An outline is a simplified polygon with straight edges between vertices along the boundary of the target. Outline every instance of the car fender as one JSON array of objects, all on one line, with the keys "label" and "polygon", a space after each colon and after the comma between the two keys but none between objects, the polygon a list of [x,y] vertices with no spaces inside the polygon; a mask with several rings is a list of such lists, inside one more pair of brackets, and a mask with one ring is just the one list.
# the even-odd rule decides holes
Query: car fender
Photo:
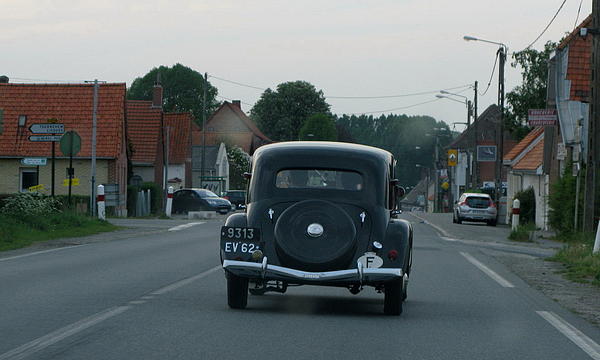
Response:
[{"label": "car fender", "polygon": [[[411,254],[413,238],[413,230],[412,225],[408,221],[400,219],[390,219],[387,228],[385,238],[383,243],[382,256],[384,260],[384,267],[401,267],[404,271],[409,272],[410,270],[409,258]],[[396,249],[398,255],[396,260],[391,260],[389,257],[389,252]]]},{"label": "car fender", "polygon": [[246,213],[234,213],[227,218],[224,226],[237,227],[247,227],[247,218]]}]

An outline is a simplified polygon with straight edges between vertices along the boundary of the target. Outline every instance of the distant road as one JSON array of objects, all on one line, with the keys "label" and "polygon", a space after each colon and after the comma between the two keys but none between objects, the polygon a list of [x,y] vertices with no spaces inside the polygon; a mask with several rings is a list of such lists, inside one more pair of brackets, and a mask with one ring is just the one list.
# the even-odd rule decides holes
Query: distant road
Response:
[{"label": "distant road", "polygon": [[220,220],[185,226],[190,221],[164,222],[156,231],[119,240],[92,243],[24,256],[0,259],[0,359],[356,359],[600,359],[600,332],[531,288],[475,246],[440,235],[430,226],[406,214],[405,218],[415,223],[414,266],[409,289],[409,298],[400,317],[383,316],[383,296],[369,287],[355,297],[343,288],[291,287],[285,295],[269,293],[263,296],[250,296],[248,310],[236,311],[227,308],[225,279],[219,263],[217,237]]}]

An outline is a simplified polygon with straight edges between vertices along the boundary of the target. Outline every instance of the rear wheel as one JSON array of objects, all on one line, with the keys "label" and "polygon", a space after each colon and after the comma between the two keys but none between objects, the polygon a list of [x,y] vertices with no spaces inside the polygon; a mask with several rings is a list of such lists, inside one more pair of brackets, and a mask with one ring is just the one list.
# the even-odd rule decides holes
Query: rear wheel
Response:
[{"label": "rear wheel", "polygon": [[462,224],[462,220],[458,214],[457,217],[456,223],[458,224]]},{"label": "rear wheel", "polygon": [[228,304],[230,308],[237,309],[243,309],[247,306],[248,292],[248,279],[246,278],[239,277],[233,274],[228,273],[227,278],[227,290]]},{"label": "rear wheel", "polygon": [[393,315],[397,316],[401,314],[403,309],[403,291],[402,280],[395,280],[390,282],[389,282],[384,285],[384,313],[387,315]]},{"label": "rear wheel", "polygon": [[498,221],[494,219],[494,220],[487,221],[487,225],[490,226],[496,226],[497,222]]}]

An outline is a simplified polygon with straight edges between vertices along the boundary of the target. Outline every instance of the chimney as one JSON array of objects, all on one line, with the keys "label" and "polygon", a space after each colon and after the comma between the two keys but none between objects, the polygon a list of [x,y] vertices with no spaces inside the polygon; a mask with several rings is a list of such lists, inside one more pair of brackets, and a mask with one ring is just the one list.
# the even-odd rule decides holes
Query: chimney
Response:
[{"label": "chimney", "polygon": [[160,74],[157,74],[157,79],[153,87],[152,107],[155,108],[162,108],[163,100],[163,89],[160,82]]},{"label": "chimney", "polygon": [[1,76],[0,77],[0,83],[9,83],[9,78],[7,76],[3,75]]},{"label": "chimney", "polygon": [[241,109],[241,101],[239,100],[232,100],[232,105],[240,109]]}]

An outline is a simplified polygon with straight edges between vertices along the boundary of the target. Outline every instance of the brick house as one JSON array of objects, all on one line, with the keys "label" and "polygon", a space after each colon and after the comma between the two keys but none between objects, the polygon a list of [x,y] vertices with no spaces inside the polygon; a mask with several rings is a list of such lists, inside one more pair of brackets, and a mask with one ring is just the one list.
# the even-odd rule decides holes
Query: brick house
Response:
[{"label": "brick house", "polygon": [[[0,174],[0,193],[12,193],[27,191],[30,186],[41,184],[43,188],[37,191],[47,194],[51,194],[51,164],[52,142],[33,142],[28,139],[32,134],[28,128],[33,124],[46,124],[51,120],[63,124],[65,131],[75,130],[81,137],[81,151],[74,157],[73,168],[80,185],[72,187],[72,193],[78,195],[91,195],[92,122],[94,85],[90,84],[20,84],[4,82],[0,84]],[[116,211],[118,215],[126,215],[126,192],[127,166],[125,116],[125,99],[126,87],[124,83],[99,84],[98,98],[96,148],[96,184],[118,184],[120,195]],[[56,143],[55,178],[55,194],[66,194],[69,188],[63,185],[69,161],[61,152]],[[38,167],[21,164],[22,159],[31,157],[48,158],[47,165]]]},{"label": "brick house", "polygon": [[[205,140],[206,146],[214,146],[218,145],[222,142],[238,146],[247,154],[252,155],[257,148],[272,141],[260,131],[254,123],[241,109],[241,104],[239,100],[235,100],[231,102],[225,101],[209,118],[206,122],[206,136]],[[194,146],[201,146],[203,133],[201,129],[194,131],[192,141]]]},{"label": "brick house", "polygon": [[176,189],[182,187],[192,187],[192,130],[198,128],[193,121],[193,115],[187,111],[181,113],[168,113],[164,114],[164,119],[165,125],[168,129],[169,141],[168,183]]}]

